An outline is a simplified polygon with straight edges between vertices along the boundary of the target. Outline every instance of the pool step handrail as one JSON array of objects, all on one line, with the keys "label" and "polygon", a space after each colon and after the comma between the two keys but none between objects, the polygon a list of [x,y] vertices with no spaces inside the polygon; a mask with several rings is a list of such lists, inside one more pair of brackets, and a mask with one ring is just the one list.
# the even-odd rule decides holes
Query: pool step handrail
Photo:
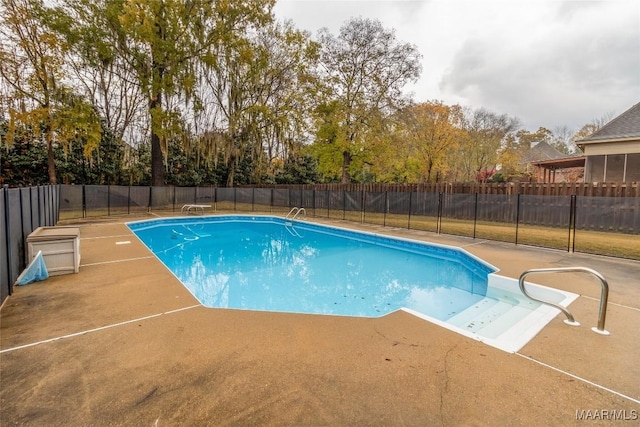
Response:
[{"label": "pool step handrail", "polygon": [[296,207],[293,207],[285,217],[285,219],[289,219],[293,220],[301,213],[303,213],[306,218],[306,212],[305,208],[301,207],[300,208]]},{"label": "pool step handrail", "polygon": [[293,221],[300,213],[303,213],[306,218],[306,212],[305,208],[301,207],[302,208],[299,208],[295,215],[292,218]]},{"label": "pool step handrail", "polygon": [[538,299],[528,294],[525,288],[525,284],[524,280],[529,274],[546,273],[581,272],[588,273],[594,276],[600,281],[601,287],[601,292],[599,313],[597,326],[591,328],[593,331],[602,335],[611,335],[605,328],[605,322],[609,288],[607,281],[602,274],[590,268],[577,266],[575,267],[545,268],[535,269],[529,269],[522,273],[519,279],[519,287],[522,293],[530,299],[556,308],[563,312],[568,317],[564,321],[567,325],[578,326],[581,324],[576,321],[571,313],[564,307],[558,304]]},{"label": "pool step handrail", "polygon": [[301,238],[303,237],[294,227],[292,223],[290,224],[285,223],[285,228],[291,235],[295,237]]}]

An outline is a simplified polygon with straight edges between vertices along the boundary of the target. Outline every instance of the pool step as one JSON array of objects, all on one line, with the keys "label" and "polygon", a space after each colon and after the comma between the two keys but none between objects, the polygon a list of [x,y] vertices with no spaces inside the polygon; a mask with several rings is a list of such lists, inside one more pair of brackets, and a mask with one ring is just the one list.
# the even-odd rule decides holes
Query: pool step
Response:
[{"label": "pool step", "polygon": [[514,305],[508,310],[493,321],[476,331],[481,331],[482,336],[489,338],[496,338],[508,330],[513,325],[528,315],[532,313],[532,309],[523,305]]},{"label": "pool step", "polygon": [[497,299],[485,297],[462,311],[449,318],[446,322],[457,326],[464,327],[470,322],[474,321],[478,316],[498,303]]},{"label": "pool step", "polygon": [[519,311],[515,311],[512,315],[507,314],[514,310],[514,304],[507,302],[499,301],[492,298],[484,298],[484,299],[449,319],[447,323],[457,326],[469,332],[477,332],[481,330],[485,330],[492,325],[492,330],[500,329],[501,324],[505,325],[504,331],[510,326],[508,322],[503,321],[503,317],[519,316]]}]

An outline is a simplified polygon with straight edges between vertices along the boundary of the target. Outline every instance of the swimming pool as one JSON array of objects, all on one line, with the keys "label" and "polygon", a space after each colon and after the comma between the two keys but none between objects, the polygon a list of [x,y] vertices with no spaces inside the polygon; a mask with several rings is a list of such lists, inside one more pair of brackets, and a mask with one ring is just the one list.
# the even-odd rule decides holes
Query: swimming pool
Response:
[{"label": "swimming pool", "polygon": [[[527,317],[550,308],[524,298],[506,279],[496,275],[496,268],[461,249],[372,234],[267,216],[232,215],[152,220],[128,223],[129,227],[202,304],[209,307],[301,313],[375,317],[402,310],[482,341],[497,339],[513,326],[504,324],[504,318]],[[567,298],[559,292],[555,296],[544,295],[548,299],[558,302]]]}]

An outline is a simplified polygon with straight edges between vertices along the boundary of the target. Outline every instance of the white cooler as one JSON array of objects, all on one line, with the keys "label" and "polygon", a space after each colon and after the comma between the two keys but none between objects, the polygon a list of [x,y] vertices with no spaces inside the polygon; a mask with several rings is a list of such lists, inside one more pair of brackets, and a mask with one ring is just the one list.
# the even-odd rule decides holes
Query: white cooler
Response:
[{"label": "white cooler", "polygon": [[60,275],[74,273],[78,273],[80,262],[80,231],[79,227],[39,227],[27,237],[27,266],[40,250],[41,250],[47,269],[49,275]]}]

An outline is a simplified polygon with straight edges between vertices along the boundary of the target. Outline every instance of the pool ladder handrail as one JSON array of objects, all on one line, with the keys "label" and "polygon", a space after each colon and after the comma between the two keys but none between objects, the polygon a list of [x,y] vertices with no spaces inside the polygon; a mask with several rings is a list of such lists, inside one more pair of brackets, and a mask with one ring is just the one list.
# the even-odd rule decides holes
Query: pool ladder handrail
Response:
[{"label": "pool ladder handrail", "polygon": [[[293,207],[285,217],[285,219],[295,220],[296,217],[301,213],[303,213],[306,218],[306,212],[305,208],[301,207],[302,208],[294,207]],[[289,217],[293,214],[293,215],[290,219]]]},{"label": "pool ladder handrail", "polygon": [[553,273],[576,272],[583,272],[588,273],[596,277],[600,282],[602,288],[601,292],[599,314],[597,327],[590,328],[595,332],[602,335],[610,335],[610,333],[604,329],[609,289],[607,280],[598,272],[592,269],[578,266],[578,267],[545,268],[535,269],[530,269],[522,273],[519,279],[519,287],[522,293],[530,299],[556,308],[563,312],[568,317],[563,321],[567,324],[573,326],[578,326],[581,324],[576,321],[571,313],[564,307],[558,304],[538,299],[528,294],[525,288],[525,284],[524,280],[528,275],[538,273]]}]

